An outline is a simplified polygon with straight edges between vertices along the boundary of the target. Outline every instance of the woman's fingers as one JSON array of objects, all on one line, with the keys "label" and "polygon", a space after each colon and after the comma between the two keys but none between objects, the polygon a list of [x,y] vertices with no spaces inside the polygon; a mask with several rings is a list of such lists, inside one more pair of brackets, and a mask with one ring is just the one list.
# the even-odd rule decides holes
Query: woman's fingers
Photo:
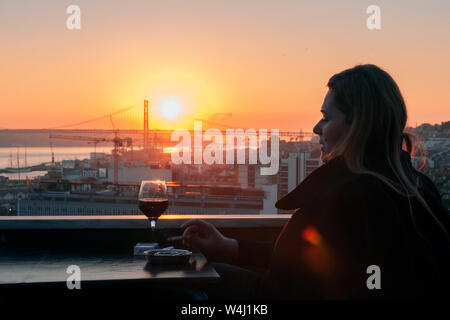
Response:
[{"label": "woman's fingers", "polygon": [[190,225],[192,226],[187,227],[184,231],[182,236],[183,240],[188,241],[190,241],[193,235],[198,233],[198,227],[194,225]]},{"label": "woman's fingers", "polygon": [[192,226],[187,227],[184,232],[182,238],[183,236],[183,242],[190,247],[194,247],[201,248],[203,239],[201,237],[198,226],[194,225],[190,225]]},{"label": "woman's fingers", "polygon": [[192,225],[196,225],[200,227],[210,227],[211,225],[211,224],[203,220],[199,219],[193,219],[186,222],[181,225],[181,228],[185,228]]},{"label": "woman's fingers", "polygon": [[187,221],[180,227],[185,228],[183,235],[183,242],[186,246],[190,247],[194,247],[198,249],[207,251],[211,249],[211,246],[217,245],[212,242],[216,233],[218,233],[217,229],[211,224],[203,220],[197,219]]},{"label": "woman's fingers", "polygon": [[198,219],[192,219],[190,220],[189,220],[184,223],[179,227],[184,228],[185,228],[189,226],[198,223],[196,222],[200,220]]},{"label": "woman's fingers", "polygon": [[208,247],[212,245],[211,240],[210,233],[206,232],[205,233],[203,228],[200,228],[196,225],[191,225],[186,228],[183,234],[183,240],[186,245],[198,248],[202,250],[204,249],[208,249]]}]

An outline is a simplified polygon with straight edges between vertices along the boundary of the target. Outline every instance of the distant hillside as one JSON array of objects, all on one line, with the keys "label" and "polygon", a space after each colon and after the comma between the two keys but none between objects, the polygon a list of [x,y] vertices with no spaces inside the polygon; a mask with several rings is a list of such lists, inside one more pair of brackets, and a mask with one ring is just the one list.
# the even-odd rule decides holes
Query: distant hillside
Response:
[{"label": "distant hillside", "polygon": [[450,136],[450,121],[446,121],[448,122],[441,122],[441,124],[437,124],[433,125],[427,123],[423,123],[415,128],[408,127],[410,128],[406,128],[419,136],[419,137],[424,138],[438,137],[449,138]]}]

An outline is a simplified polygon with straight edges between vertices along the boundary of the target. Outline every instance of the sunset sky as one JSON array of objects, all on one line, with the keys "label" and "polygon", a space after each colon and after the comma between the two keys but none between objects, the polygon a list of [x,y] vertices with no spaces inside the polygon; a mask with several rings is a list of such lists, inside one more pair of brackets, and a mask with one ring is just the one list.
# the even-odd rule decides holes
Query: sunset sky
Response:
[{"label": "sunset sky", "polygon": [[[143,99],[150,99],[150,128],[192,127],[193,118],[207,119],[233,127],[312,131],[312,127],[321,116],[319,111],[325,94],[327,81],[333,74],[360,63],[372,63],[381,66],[395,78],[406,99],[411,127],[424,122],[435,124],[450,120],[450,1],[446,0],[369,0],[328,0],[312,1],[290,0],[265,1],[235,0],[157,0],[100,1],[96,0],[46,1],[1,0],[0,5],[0,128],[45,128],[63,126],[95,118],[134,105],[128,116],[113,118],[116,126],[126,128],[127,122],[142,125]],[[373,3],[381,7],[381,30],[368,30],[366,26],[366,8]],[[81,9],[81,30],[68,30],[66,7],[76,3]],[[178,101],[181,107],[179,115],[171,120],[163,116],[162,106],[169,101]],[[112,128],[107,119],[72,128]]]}]

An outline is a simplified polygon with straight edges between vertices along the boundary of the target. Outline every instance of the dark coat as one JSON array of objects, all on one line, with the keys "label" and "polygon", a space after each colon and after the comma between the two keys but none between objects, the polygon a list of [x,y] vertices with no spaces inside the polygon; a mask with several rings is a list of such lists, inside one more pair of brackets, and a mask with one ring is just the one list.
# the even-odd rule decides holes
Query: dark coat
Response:
[{"label": "dark coat", "polygon": [[[253,264],[266,265],[267,269],[258,291],[263,298],[332,298],[399,298],[442,297],[449,294],[450,246],[448,235],[440,229],[431,216],[414,197],[411,201],[415,226],[410,212],[407,198],[397,193],[373,176],[353,174],[348,169],[342,157],[337,157],[314,171],[289,194],[277,202],[276,207],[283,209],[297,209],[283,229],[274,245],[258,244],[239,240],[239,259],[241,264]],[[442,201],[436,188],[430,179],[413,168],[409,154],[403,151],[401,160],[419,177],[421,193],[447,232],[450,228],[449,214],[442,205]],[[374,284],[374,270],[367,267],[374,265],[379,267],[381,289],[369,289],[367,283]],[[395,179],[386,167],[378,166],[377,170]]]}]

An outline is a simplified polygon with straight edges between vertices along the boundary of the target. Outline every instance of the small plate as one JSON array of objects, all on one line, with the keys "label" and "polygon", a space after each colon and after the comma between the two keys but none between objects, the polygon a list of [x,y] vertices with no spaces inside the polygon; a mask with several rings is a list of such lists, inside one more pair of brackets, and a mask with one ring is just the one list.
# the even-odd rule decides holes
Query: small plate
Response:
[{"label": "small plate", "polygon": [[152,249],[154,250],[148,250],[144,252],[145,255],[149,263],[157,265],[168,264],[184,264],[189,262],[189,259],[193,252],[187,250],[179,249],[162,249],[158,250]]}]

